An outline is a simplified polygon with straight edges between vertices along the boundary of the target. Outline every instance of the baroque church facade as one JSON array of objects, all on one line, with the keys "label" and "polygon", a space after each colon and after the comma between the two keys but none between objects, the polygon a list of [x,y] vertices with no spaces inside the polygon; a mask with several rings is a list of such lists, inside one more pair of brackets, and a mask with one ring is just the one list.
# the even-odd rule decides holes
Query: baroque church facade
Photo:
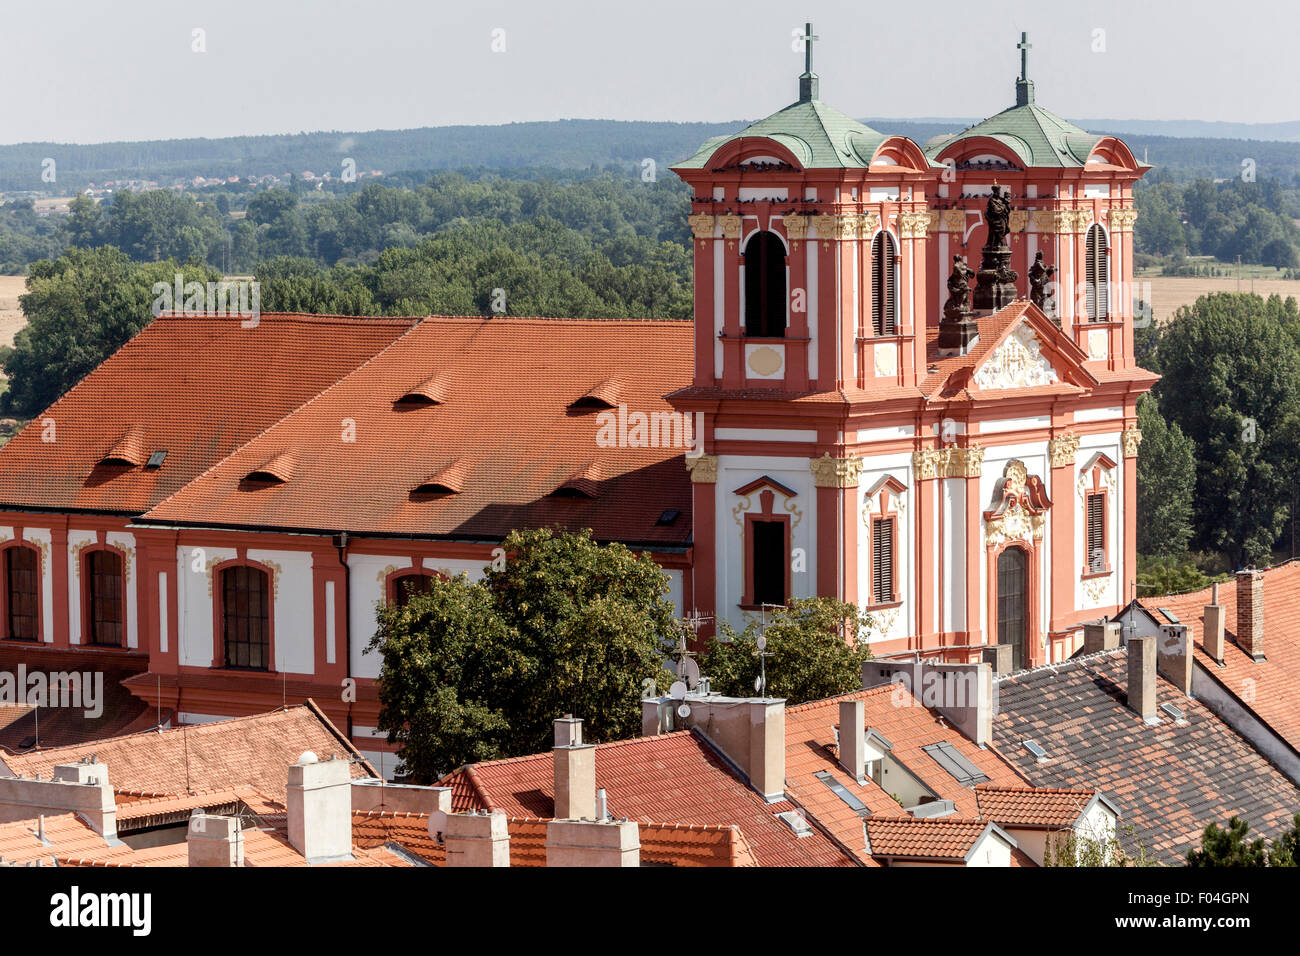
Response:
[{"label": "baroque church facade", "polygon": [[[377,729],[379,655],[366,652],[380,602],[402,601],[437,575],[481,575],[512,528],[566,525],[651,554],[664,568],[678,612],[740,625],[769,606],[820,594],[855,603],[870,615],[872,649],[969,661],[1002,644],[1016,667],[1063,659],[1079,646],[1081,625],[1126,605],[1135,578],[1136,400],[1156,379],[1133,362],[1132,186],[1146,169],[1117,138],[1088,134],[1035,104],[1023,43],[1016,105],[962,132],[924,145],[876,132],[822,102],[809,55],[797,102],[731,136],[711,141],[673,169],[692,188],[695,322],[456,317],[382,319],[266,314],[251,326],[234,317],[161,315],[0,450],[0,660],[48,670],[111,668],[138,707],[114,731],[260,712],[309,697],[377,762],[389,747]],[[642,417],[700,422],[694,441],[598,439],[604,422]]]}]

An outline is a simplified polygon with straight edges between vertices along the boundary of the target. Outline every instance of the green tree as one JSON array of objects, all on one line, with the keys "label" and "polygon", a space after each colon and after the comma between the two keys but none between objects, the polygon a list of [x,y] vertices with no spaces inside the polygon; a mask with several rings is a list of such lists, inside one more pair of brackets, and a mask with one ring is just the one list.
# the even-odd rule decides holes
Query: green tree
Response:
[{"label": "green tree", "polygon": [[1161,413],[1194,443],[1196,454],[1195,540],[1204,548],[1223,551],[1236,566],[1267,560],[1288,515],[1291,482],[1296,472],[1297,432],[1300,421],[1300,349],[1295,345],[1300,326],[1295,300],[1231,293],[1217,293],[1199,298],[1190,308],[1183,306],[1162,331],[1156,351],[1162,379],[1156,388]]},{"label": "green tree", "polygon": [[1268,865],[1268,854],[1263,837],[1248,843],[1245,839],[1250,828],[1247,822],[1233,814],[1226,829],[1212,823],[1203,830],[1201,848],[1189,850],[1187,856],[1187,867],[1262,867]]},{"label": "green tree", "polygon": [[709,640],[700,662],[701,673],[709,677],[711,690],[732,696],[753,696],[760,673],[757,640],[761,633],[766,639],[766,695],[783,698],[791,705],[856,691],[862,688],[861,664],[871,657],[868,645],[862,638],[869,621],[855,605],[824,598],[800,599],[770,612],[766,625],[752,619],[739,634],[725,621],[719,625],[717,635]]},{"label": "green tree", "polygon": [[1142,436],[1143,448],[1137,464],[1138,500],[1138,552],[1148,555],[1180,555],[1186,552],[1193,530],[1191,522],[1195,488],[1196,464],[1194,444],[1176,424],[1168,425],[1160,413],[1156,397],[1149,394],[1138,399],[1138,423]]},{"label": "green tree", "polygon": [[639,734],[641,685],[646,678],[666,687],[672,678],[664,668],[675,631],[666,576],[647,554],[635,554],[621,544],[599,545],[588,533],[545,530],[513,531],[504,542],[504,557],[488,569],[482,581],[471,583],[466,577],[435,582],[428,593],[414,597],[404,608],[381,606],[379,628],[367,651],[381,652],[380,725],[400,747],[404,768],[417,780],[430,781],[468,761],[534,753],[548,748],[555,718],[569,712],[582,718],[592,740],[621,739]]},{"label": "green tree", "polygon": [[1293,818],[1293,826],[1288,830],[1282,833],[1272,844],[1269,851],[1269,865],[1275,867],[1300,867],[1300,813],[1296,813]]},{"label": "green tree", "polygon": [[[32,265],[25,293],[18,300],[29,323],[16,334],[14,347],[0,351],[0,362],[10,382],[2,401],[5,411],[22,416],[36,416],[150,322],[155,295],[152,287],[160,281],[171,287],[180,268],[175,261],[145,264],[132,262],[124,253],[110,246],[90,250],[72,249],[56,260],[41,260]],[[186,281],[212,282],[220,276],[205,267],[187,266],[184,271]]]}]

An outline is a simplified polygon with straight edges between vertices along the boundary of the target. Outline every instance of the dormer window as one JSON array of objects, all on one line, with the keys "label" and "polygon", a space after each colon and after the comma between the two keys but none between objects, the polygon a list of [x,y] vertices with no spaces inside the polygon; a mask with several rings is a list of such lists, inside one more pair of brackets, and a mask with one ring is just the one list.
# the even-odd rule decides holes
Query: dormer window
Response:
[{"label": "dormer window", "polygon": [[745,332],[748,337],[784,337],[786,326],[787,299],[786,258],[785,245],[778,235],[769,231],[758,231],[746,243],[744,254]]},{"label": "dormer window", "polygon": [[440,469],[411,491],[412,497],[434,497],[458,494],[462,490],[469,467],[463,459],[456,459]]},{"label": "dormer window", "polygon": [[589,462],[578,469],[552,492],[550,497],[557,498],[594,498],[598,496],[601,477],[599,467],[595,462]]},{"label": "dormer window", "polygon": [[296,457],[290,452],[282,452],[248,473],[245,477],[245,481],[255,484],[282,484],[287,482],[292,478],[296,463]]},{"label": "dormer window", "polygon": [[417,384],[395,399],[393,404],[395,410],[403,410],[446,403],[449,391],[449,387],[444,375],[440,373]]},{"label": "dormer window", "polygon": [[602,381],[568,405],[568,410],[579,411],[597,409],[614,409],[620,404],[620,384],[617,379],[611,378]]},{"label": "dormer window", "polygon": [[144,452],[144,439],[142,429],[137,425],[132,425],[119,439],[107,453],[97,463],[102,466],[134,467],[143,464],[147,457]]}]

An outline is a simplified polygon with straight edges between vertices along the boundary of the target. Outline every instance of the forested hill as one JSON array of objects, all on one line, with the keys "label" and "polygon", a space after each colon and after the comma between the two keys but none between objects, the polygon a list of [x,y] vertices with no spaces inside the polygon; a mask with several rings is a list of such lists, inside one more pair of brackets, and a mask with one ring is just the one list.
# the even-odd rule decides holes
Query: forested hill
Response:
[{"label": "forested hill", "polygon": [[[306,171],[337,177],[346,158],[354,161],[358,171],[379,170],[385,173],[470,167],[583,169],[636,165],[651,157],[660,168],[691,155],[706,138],[738,131],[746,120],[717,123],[629,122],[605,120],[563,120],[490,126],[455,126],[393,131],[327,132],[211,139],[185,139],[81,145],[33,143],[0,146],[0,191],[68,192],[108,180],[144,179],[164,185],[197,176],[214,177],[281,175]],[[1300,173],[1300,143],[1206,137],[1184,138],[1156,134],[1134,120],[1119,133],[1140,157],[1144,155],[1176,181],[1238,176],[1243,158],[1254,159],[1261,175],[1288,181]],[[904,134],[922,143],[934,136],[959,130],[970,121],[867,119],[882,132]],[[57,188],[40,178],[46,158],[56,159]],[[1081,126],[1099,132],[1109,131],[1083,120]],[[1165,130],[1159,122],[1151,122],[1150,130]]]}]

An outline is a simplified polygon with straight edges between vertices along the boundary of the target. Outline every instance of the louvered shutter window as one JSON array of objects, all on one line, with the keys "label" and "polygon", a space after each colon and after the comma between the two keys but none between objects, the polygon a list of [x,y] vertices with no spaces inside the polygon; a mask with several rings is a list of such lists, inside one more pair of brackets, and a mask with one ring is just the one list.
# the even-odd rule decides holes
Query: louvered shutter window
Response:
[{"label": "louvered shutter window", "polygon": [[1087,528],[1088,568],[1090,572],[1100,572],[1106,569],[1105,546],[1105,497],[1101,494],[1090,494],[1088,498],[1087,513]]},{"label": "louvered shutter window", "polygon": [[874,335],[897,335],[896,268],[896,248],[892,235],[882,231],[875,236],[872,245],[872,326]]},{"label": "louvered shutter window", "polygon": [[894,599],[894,531],[895,519],[890,518],[873,521],[872,596],[873,603],[878,605],[892,603]]},{"label": "louvered shutter window", "polygon": [[1108,244],[1104,232],[1099,224],[1095,224],[1088,230],[1085,253],[1086,312],[1089,322],[1104,321],[1109,318],[1108,260]]}]

